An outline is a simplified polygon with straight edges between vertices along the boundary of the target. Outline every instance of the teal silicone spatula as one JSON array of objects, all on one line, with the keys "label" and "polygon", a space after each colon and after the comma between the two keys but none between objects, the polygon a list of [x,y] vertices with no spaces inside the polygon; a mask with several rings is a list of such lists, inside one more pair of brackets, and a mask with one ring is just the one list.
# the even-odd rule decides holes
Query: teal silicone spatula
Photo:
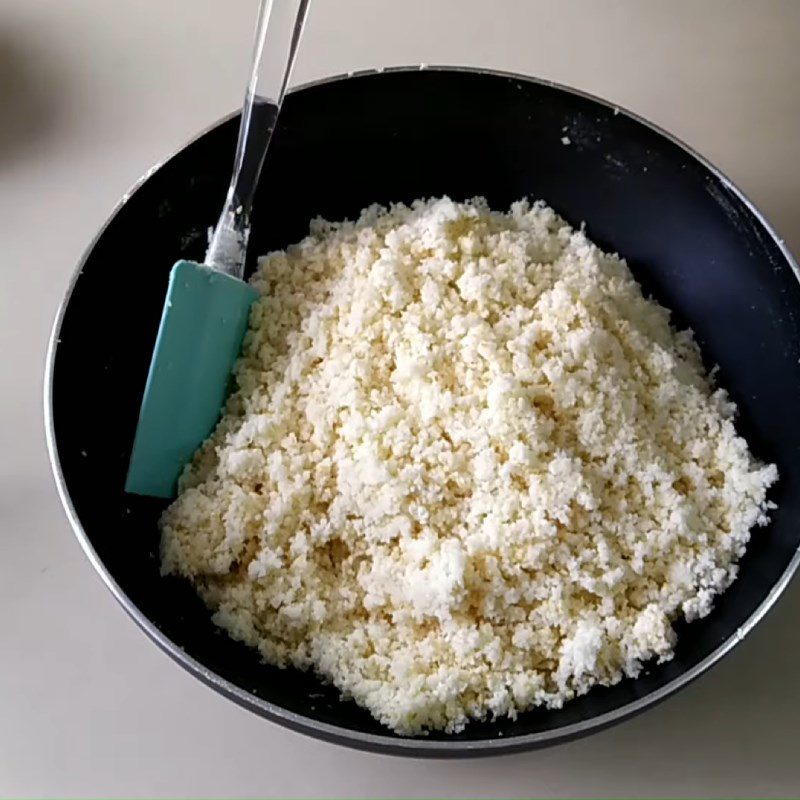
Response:
[{"label": "teal silicone spatula", "polygon": [[169,498],[174,495],[179,474],[218,421],[228,390],[232,368],[239,354],[251,306],[257,294],[243,279],[253,196],[287,86],[307,12],[308,0],[262,0],[258,17],[251,72],[245,96],[233,173],[226,200],[203,263],[180,260],[173,266],[140,411],[125,487],[131,493]]}]

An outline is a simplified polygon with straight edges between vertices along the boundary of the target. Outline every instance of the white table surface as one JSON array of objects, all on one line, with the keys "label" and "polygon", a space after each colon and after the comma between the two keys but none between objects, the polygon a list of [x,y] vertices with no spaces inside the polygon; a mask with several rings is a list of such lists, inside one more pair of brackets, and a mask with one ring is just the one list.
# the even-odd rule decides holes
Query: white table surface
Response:
[{"label": "white table surface", "polygon": [[[792,584],[774,611],[724,662],[679,695],[640,717],[588,739],[531,754],[467,762],[422,762],[358,753],[300,736],[253,716],[202,686],[156,649],[117,606],[79,549],[57,499],[45,451],[40,397],[46,339],[54,314],[77,259],[119,197],[145,169],[239,103],[249,52],[255,0],[1,0],[0,7],[0,319],[3,423],[0,432],[0,795],[288,796],[795,795],[800,791],[799,584]],[[481,65],[547,77],[611,99],[671,130],[719,165],[765,212],[797,254],[800,244],[800,0],[314,0],[294,82],[362,68],[412,63]]]}]

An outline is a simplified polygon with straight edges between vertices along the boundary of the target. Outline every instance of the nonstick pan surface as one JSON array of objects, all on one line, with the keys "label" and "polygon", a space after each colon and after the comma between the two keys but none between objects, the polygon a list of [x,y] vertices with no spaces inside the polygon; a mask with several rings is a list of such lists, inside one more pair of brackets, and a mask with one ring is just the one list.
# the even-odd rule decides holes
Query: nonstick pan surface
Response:
[{"label": "nonstick pan surface", "polygon": [[106,584],[142,629],[181,665],[221,693],[261,715],[314,736],[365,749],[416,756],[482,755],[532,748],[586,734],[645,709],[700,675],[747,635],[784,589],[797,565],[800,540],[800,304],[797,265],[764,219],[729,181],[682,144],[642,120],[587,95],[524,77],[468,70],[414,68],[333,79],[298,89],[288,96],[256,199],[250,258],[301,239],[312,217],[351,218],[365,205],[447,194],[456,200],[482,195],[498,210],[523,196],[544,199],[575,226],[585,222],[589,236],[601,247],[623,254],[646,292],[674,311],[675,324],[693,327],[709,367],[719,364],[719,380],[741,409],[738,427],[759,459],[777,463],[781,479],[770,496],[779,506],[769,527],[755,531],[736,583],[719,599],[711,615],[690,625],[679,623],[675,659],[610,688],[597,688],[557,710],[534,709],[518,718],[471,724],[459,735],[432,734],[418,739],[397,737],[313,675],[261,665],[257,653],[219,633],[188,583],[159,577],[157,519],[165,504],[124,494],[123,483],[139,405],[171,265],[178,258],[201,259],[227,187],[239,118],[221,121],[151,173],[122,201],[81,262],[55,324],[48,360],[45,405],[51,459],[62,499],[80,542]]}]

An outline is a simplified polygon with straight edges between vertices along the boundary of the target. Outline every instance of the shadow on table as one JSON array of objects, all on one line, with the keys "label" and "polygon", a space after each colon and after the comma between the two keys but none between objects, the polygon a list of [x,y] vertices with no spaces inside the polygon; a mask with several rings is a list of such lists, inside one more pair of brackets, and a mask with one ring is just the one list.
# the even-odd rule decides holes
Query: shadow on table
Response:
[{"label": "shadow on table", "polygon": [[27,31],[0,29],[0,169],[36,150],[56,133],[61,122],[65,119],[69,101],[64,71],[59,69],[52,53],[46,51],[42,42],[37,41]]}]

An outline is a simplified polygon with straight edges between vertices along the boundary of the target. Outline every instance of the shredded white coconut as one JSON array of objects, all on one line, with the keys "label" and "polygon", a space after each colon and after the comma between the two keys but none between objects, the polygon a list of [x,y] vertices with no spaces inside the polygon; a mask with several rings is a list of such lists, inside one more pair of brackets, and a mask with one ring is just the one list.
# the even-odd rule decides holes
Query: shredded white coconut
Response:
[{"label": "shredded white coconut", "polygon": [[538,704],[556,707],[593,687],[638,674],[645,659],[670,659],[675,638],[670,622],[681,615],[691,620],[708,613],[713,599],[733,581],[752,526],[765,524],[771,504],[764,497],[778,470],[756,463],[732,425],[735,407],[705,374],[691,333],[671,330],[668,311],[644,297],[623,260],[600,250],[543,204],[515,203],[507,214],[492,212],[480,198],[463,205],[444,199],[365,210],[356,223],[315,222],[302,243],[262,259],[252,284],[260,291],[236,373],[237,387],[216,430],[181,479],[179,496],[162,518],[162,570],[190,578],[229,635],[258,648],[266,662],[314,669],[397,733],[418,734],[427,729],[461,730],[470,719],[515,714]]}]

